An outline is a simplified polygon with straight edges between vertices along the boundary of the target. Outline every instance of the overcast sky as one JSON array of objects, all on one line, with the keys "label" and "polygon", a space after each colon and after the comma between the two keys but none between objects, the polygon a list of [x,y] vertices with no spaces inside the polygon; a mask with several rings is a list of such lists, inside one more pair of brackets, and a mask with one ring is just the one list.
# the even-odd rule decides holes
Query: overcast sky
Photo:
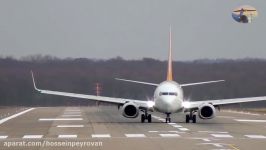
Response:
[{"label": "overcast sky", "polygon": [[[18,57],[37,54],[51,55],[62,58],[69,57],[82,57],[102,59],[111,58],[118,56],[128,59],[140,59],[144,57],[149,57],[163,60],[167,59],[168,43],[168,36],[169,24],[172,24],[173,40],[174,60],[191,60],[205,58],[215,59],[216,58],[243,58],[247,57],[266,58],[266,50],[265,46],[266,42],[266,17],[265,19],[266,4],[266,0],[0,0],[0,55]],[[258,10],[259,16],[250,24],[241,24],[234,21],[231,16],[232,10],[238,6],[247,4],[253,6]]]}]

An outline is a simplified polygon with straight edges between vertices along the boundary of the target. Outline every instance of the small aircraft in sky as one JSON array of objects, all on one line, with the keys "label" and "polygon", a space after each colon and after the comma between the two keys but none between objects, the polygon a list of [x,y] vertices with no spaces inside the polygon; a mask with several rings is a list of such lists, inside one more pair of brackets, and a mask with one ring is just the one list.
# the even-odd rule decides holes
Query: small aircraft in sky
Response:
[{"label": "small aircraft in sky", "polygon": [[238,22],[243,23],[251,23],[255,16],[256,18],[258,14],[256,9],[254,7],[245,5],[246,6],[241,6],[233,10],[232,15],[233,19]]},{"label": "small aircraft in sky", "polygon": [[148,123],[152,122],[152,117],[150,112],[155,111],[162,113],[166,115],[165,122],[171,122],[170,114],[181,113],[186,114],[186,123],[192,122],[196,124],[197,116],[202,119],[213,119],[216,115],[216,108],[221,105],[238,103],[260,101],[266,100],[266,96],[258,97],[248,97],[244,98],[224,99],[212,100],[194,101],[185,101],[182,87],[221,82],[225,80],[219,80],[202,82],[192,83],[180,84],[173,80],[172,61],[172,43],[171,29],[170,27],[169,42],[169,52],[168,59],[167,76],[166,80],[159,84],[140,81],[131,80],[116,78],[118,80],[135,83],[148,85],[155,86],[154,96],[152,100],[140,100],[120,98],[81,94],[65,92],[46,90],[41,89],[37,88],[33,72],[31,72],[34,88],[38,93],[46,94],[62,96],[79,98],[88,100],[92,100],[111,103],[115,104],[122,107],[122,115],[127,118],[137,118],[141,113],[141,123],[145,122],[146,119]]}]

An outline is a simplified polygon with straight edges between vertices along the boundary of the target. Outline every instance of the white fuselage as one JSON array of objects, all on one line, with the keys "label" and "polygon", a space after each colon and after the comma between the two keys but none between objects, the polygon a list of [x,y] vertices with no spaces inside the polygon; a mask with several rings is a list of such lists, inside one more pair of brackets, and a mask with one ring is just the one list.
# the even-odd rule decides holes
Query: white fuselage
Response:
[{"label": "white fuselage", "polygon": [[157,111],[165,113],[174,113],[182,110],[183,108],[183,91],[180,85],[177,83],[173,81],[165,81],[161,83],[160,83],[156,89],[154,93],[154,100],[155,104],[154,107]]}]

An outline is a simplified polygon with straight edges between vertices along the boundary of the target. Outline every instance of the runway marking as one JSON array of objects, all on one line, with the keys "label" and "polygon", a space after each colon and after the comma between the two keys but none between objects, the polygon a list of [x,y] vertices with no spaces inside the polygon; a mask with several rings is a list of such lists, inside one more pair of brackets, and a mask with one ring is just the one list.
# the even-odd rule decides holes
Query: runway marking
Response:
[{"label": "runway marking", "polygon": [[249,138],[260,139],[266,139],[266,136],[262,135],[244,135]]},{"label": "runway marking", "polygon": [[81,115],[79,113],[78,115],[74,114],[75,115],[62,115],[62,117],[81,117]]},{"label": "runway marking", "polygon": [[226,112],[235,113],[249,115],[258,116],[262,116],[261,115],[257,113],[253,113],[241,111],[237,111],[227,110],[229,111],[224,111]]},{"label": "runway marking", "polygon": [[21,138],[26,139],[40,139],[44,136],[42,135],[25,135]]},{"label": "runway marking", "polygon": [[158,133],[160,131],[149,131],[147,132],[154,133]]},{"label": "runway marking", "polygon": [[92,136],[91,134],[92,138],[110,138],[111,137],[110,134],[92,134]]},{"label": "runway marking", "polygon": [[191,138],[194,139],[198,139],[202,140],[206,142],[210,142],[211,140],[207,138]]},{"label": "runway marking", "polygon": [[158,134],[162,137],[180,137],[180,135],[176,134]]},{"label": "runway marking", "polygon": [[185,133],[187,132],[175,131],[147,131],[150,133]]},{"label": "runway marking", "polygon": [[77,135],[58,135],[58,138],[77,138]]},{"label": "runway marking", "polygon": [[168,123],[166,124],[172,125],[176,125],[176,123]]},{"label": "runway marking", "polygon": [[3,135],[2,135],[1,134],[0,139],[5,139],[9,136]]},{"label": "runway marking", "polygon": [[57,127],[62,128],[77,128],[84,127],[84,125],[57,125]]},{"label": "runway marking", "polygon": [[216,147],[224,147],[223,144],[224,143],[200,143],[200,145],[212,145]]},{"label": "runway marking", "polygon": [[5,122],[9,120],[24,114],[35,109],[36,108],[31,108],[26,110],[13,115],[2,119],[0,121],[0,125]]},{"label": "runway marking", "polygon": [[147,137],[143,134],[125,134],[126,137],[131,138],[142,138]]},{"label": "runway marking", "polygon": [[212,140],[208,139],[207,139],[203,138],[205,139],[201,139],[206,142],[210,142]]},{"label": "runway marking", "polygon": [[234,137],[228,134],[210,134],[213,136],[219,138],[232,138]]},{"label": "runway marking", "polygon": [[256,120],[242,119],[234,119],[235,121],[244,122],[251,122],[264,123],[266,122],[266,120]]},{"label": "runway marking", "polygon": [[173,127],[178,128],[182,128],[184,126],[178,125],[172,125]]},{"label": "runway marking", "polygon": [[229,132],[219,131],[197,131],[200,133],[218,133],[225,134]]},{"label": "runway marking", "polygon": [[169,131],[167,132],[174,133],[184,133],[186,132],[174,131]]},{"label": "runway marking", "polygon": [[185,128],[178,128],[179,130],[184,131],[189,131],[189,129]]},{"label": "runway marking", "polygon": [[76,112],[74,111],[80,112],[80,110],[78,109],[67,109],[64,111],[71,111]]},{"label": "runway marking", "polygon": [[83,118],[40,118],[39,121],[78,121],[83,120]]}]

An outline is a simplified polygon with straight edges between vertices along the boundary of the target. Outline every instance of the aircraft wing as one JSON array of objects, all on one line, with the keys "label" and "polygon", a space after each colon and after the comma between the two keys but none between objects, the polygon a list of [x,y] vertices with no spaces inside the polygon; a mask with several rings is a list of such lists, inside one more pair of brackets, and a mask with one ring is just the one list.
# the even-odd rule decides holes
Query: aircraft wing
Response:
[{"label": "aircraft wing", "polygon": [[223,82],[226,80],[213,80],[215,81],[210,81],[200,82],[192,83],[180,84],[181,87],[190,86],[198,85],[205,84],[215,83],[219,82]]},{"label": "aircraft wing", "polygon": [[188,101],[184,102],[184,106],[186,109],[190,109],[197,108],[202,105],[205,104],[211,104],[215,106],[230,104],[242,103],[247,102],[251,102],[262,101],[266,100],[266,96],[262,96],[260,97],[251,97],[241,98],[225,99],[212,100],[196,101],[192,101],[194,102]]},{"label": "aircraft wing", "polygon": [[56,91],[46,90],[38,89],[36,86],[35,80],[34,77],[33,72],[31,72],[32,76],[33,83],[34,87],[34,89],[40,93],[44,94],[55,95],[69,97],[79,98],[83,99],[99,101],[104,102],[119,104],[124,104],[128,102],[132,102],[136,104],[140,108],[147,108],[152,107],[153,104],[152,101],[135,100],[131,99],[117,98],[112,97],[108,97],[92,95],[81,94],[65,92]]},{"label": "aircraft wing", "polygon": [[235,12],[248,11],[256,11],[258,10],[246,9],[243,10],[239,9],[241,10],[237,10],[233,11]]}]

